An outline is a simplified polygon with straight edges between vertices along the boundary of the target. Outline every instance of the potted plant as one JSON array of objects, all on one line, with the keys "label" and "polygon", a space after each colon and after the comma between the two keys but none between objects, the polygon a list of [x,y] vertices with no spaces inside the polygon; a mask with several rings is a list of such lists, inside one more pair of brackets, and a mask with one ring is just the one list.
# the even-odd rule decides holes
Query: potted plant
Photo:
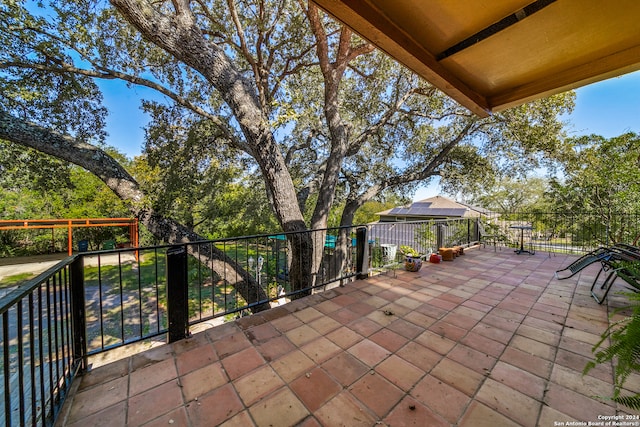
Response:
[{"label": "potted plant", "polygon": [[405,257],[404,266],[405,264],[405,270],[415,272],[419,271],[422,266],[422,260],[419,252],[410,246],[406,245],[403,245],[399,247],[401,252]]}]

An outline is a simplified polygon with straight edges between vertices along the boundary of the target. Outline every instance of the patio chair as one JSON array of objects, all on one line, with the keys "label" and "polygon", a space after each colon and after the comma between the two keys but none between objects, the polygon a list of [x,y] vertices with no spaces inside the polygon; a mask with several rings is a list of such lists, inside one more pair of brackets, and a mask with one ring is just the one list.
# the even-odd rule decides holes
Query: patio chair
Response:
[{"label": "patio chair", "polygon": [[479,223],[478,229],[479,233],[479,242],[485,249],[487,243],[494,246],[494,253],[497,248],[499,243],[504,240],[504,237],[500,235],[498,231],[498,227],[494,224],[487,224],[487,230],[482,223]]},{"label": "patio chair", "polygon": [[[601,261],[602,267],[595,279],[590,289],[591,295],[599,304],[602,304],[606,298],[614,282],[619,278],[626,282],[630,287],[629,289],[635,292],[640,292],[640,252],[631,250],[626,250],[618,247],[616,252],[609,258]],[[601,296],[597,295],[594,290],[598,282],[599,276],[604,272],[608,273],[604,281],[600,287],[604,292]]]},{"label": "patio chair", "polygon": [[600,247],[584,255],[566,267],[555,272],[555,277],[559,280],[567,279],[573,276],[588,266],[595,263],[605,261],[609,259],[619,251],[615,245],[611,247]]}]

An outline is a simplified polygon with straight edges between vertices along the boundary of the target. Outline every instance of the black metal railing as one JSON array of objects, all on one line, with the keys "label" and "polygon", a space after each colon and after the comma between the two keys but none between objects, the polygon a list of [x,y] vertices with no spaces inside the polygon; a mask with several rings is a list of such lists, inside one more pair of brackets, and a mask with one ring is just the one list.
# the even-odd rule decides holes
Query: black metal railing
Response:
[{"label": "black metal railing", "polygon": [[499,243],[506,246],[515,247],[520,243],[521,231],[516,228],[510,228],[516,225],[530,225],[532,229],[526,232],[525,240],[527,245],[535,251],[554,253],[561,253],[578,254],[585,253],[601,246],[606,246],[621,242],[632,244],[637,243],[640,236],[640,213],[610,213],[606,214],[573,212],[517,212],[502,214],[494,214],[482,217],[480,221],[484,230],[497,237]]},{"label": "black metal railing", "polygon": [[[250,236],[154,247],[122,249],[90,253],[83,256],[84,270],[83,283],[86,312],[86,328],[87,356],[117,347],[168,333],[176,339],[183,338],[189,325],[218,318],[235,318],[260,308],[267,308],[315,289],[354,280],[359,271],[356,265],[356,227],[338,228],[300,232]],[[292,251],[306,238],[315,243],[316,253],[322,252],[306,283],[295,288],[289,273],[294,269]]]},{"label": "black metal railing", "polygon": [[[230,319],[307,294],[314,290],[365,277],[373,270],[392,267],[402,260],[400,246],[407,245],[426,255],[443,247],[476,244],[481,238],[481,230],[489,229],[501,237],[500,244],[510,246],[518,245],[519,230],[510,228],[514,225],[530,225],[532,229],[527,243],[537,249],[552,252],[581,253],[601,245],[620,241],[632,243],[640,231],[639,215],[618,215],[609,217],[607,221],[593,215],[557,213],[516,213],[470,218],[394,223],[379,223],[361,226],[253,236],[141,248],[130,248],[79,254],[68,258],[46,272],[10,291],[0,299],[0,310],[2,358],[0,367],[5,404],[2,410],[5,425],[51,425],[76,373],[85,368],[88,357],[114,348],[167,335],[169,342],[186,337],[190,326],[213,319]],[[294,264],[294,252],[320,255],[308,261],[307,271],[311,273],[302,284],[291,276],[302,267]]]},{"label": "black metal railing", "polygon": [[74,311],[81,312],[73,301],[71,282],[77,257],[70,257],[0,299],[0,305],[2,356],[0,363],[3,393],[5,401],[0,413],[6,426],[38,425],[52,425],[74,377],[80,366],[79,347],[74,347],[74,328],[81,326],[74,320]]},{"label": "black metal railing", "polygon": [[370,268],[375,269],[385,269],[399,263],[402,259],[401,246],[409,246],[425,256],[431,253],[437,253],[440,247],[467,246],[478,241],[477,218],[455,218],[453,219],[438,219],[423,221],[393,222],[381,222],[368,225],[368,239],[370,259]]}]

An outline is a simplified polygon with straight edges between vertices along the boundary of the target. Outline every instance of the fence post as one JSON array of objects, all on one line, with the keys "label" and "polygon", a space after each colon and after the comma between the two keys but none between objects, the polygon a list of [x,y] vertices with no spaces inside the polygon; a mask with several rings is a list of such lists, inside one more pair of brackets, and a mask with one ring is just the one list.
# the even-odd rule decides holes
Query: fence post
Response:
[{"label": "fence post", "polygon": [[188,314],[188,270],[187,251],[185,246],[176,246],[168,249],[166,253],[167,261],[167,306],[169,326],[168,338],[168,342],[171,343],[188,337],[189,333]]},{"label": "fence post", "polygon": [[84,280],[84,256],[80,255],[70,264],[70,287],[73,343],[73,357],[74,361],[80,361],[80,372],[84,372],[87,366],[86,322]]},{"label": "fence post", "polygon": [[357,274],[356,278],[359,280],[366,279],[368,276],[368,264],[367,262],[368,256],[367,227],[358,227],[356,230],[356,264]]},{"label": "fence post", "polygon": [[436,250],[440,250],[438,249],[444,247],[444,229],[445,225],[441,223],[437,223],[437,235],[436,239],[437,239],[436,243],[437,247]]}]

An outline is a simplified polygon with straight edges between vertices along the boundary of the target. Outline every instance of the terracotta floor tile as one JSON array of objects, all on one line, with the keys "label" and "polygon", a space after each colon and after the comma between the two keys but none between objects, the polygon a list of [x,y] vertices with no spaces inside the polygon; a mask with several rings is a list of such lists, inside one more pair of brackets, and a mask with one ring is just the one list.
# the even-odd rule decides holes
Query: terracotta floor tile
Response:
[{"label": "terracotta floor tile", "polygon": [[323,313],[318,310],[314,307],[308,307],[300,311],[294,313],[293,315],[299,319],[304,323],[307,324],[323,316]]},{"label": "terracotta floor tile", "polygon": [[220,362],[216,362],[182,376],[180,379],[185,402],[189,402],[208,393],[213,390],[226,384],[228,380],[226,373],[223,370]]},{"label": "terracotta floor tile", "polygon": [[389,302],[388,300],[381,298],[376,295],[372,295],[361,302],[363,302],[371,306],[377,309],[378,309],[388,304]]},{"label": "terracotta floor tile", "polygon": [[81,392],[79,392],[74,396],[73,405],[69,415],[69,422],[72,423],[96,413],[127,399],[129,377],[122,377],[117,379],[103,383]]},{"label": "terracotta floor tile", "polygon": [[[555,361],[556,364],[581,372],[589,362],[593,360],[593,358],[589,358],[563,349],[558,349]],[[613,375],[611,366],[607,364],[599,364],[589,371],[588,375],[604,381],[610,381]]]},{"label": "terracotta floor tile", "polygon": [[224,369],[231,380],[233,380],[261,366],[265,363],[259,352],[253,347],[249,347],[228,357],[221,359]]},{"label": "terracotta floor tile", "polygon": [[447,427],[451,425],[428,408],[409,396],[406,396],[390,413],[383,421],[390,426],[418,426],[441,427]]},{"label": "terracotta floor tile", "polygon": [[516,332],[517,335],[520,335],[551,346],[556,346],[560,340],[560,334],[556,332],[542,330],[538,328],[525,325],[521,325]]},{"label": "terracotta floor tile", "polygon": [[146,422],[174,409],[183,404],[181,389],[176,379],[134,396],[129,399],[128,404],[127,425],[140,425]]},{"label": "terracotta floor tile", "polygon": [[314,413],[316,417],[322,425],[329,426],[370,427],[376,424],[376,419],[373,414],[353,397],[349,392],[344,391],[336,396]]},{"label": "terracotta floor tile", "polygon": [[585,422],[598,420],[598,415],[609,413],[614,410],[612,407],[569,389],[552,382],[548,385],[544,400],[545,404],[576,419]]},{"label": "terracotta floor tile", "polygon": [[168,425],[183,426],[188,426],[188,419],[185,407],[181,406],[161,416],[150,421],[143,426],[146,427],[164,427]]},{"label": "terracotta floor tile", "polygon": [[256,348],[266,361],[269,362],[278,358],[292,351],[296,348],[285,336],[278,336],[256,346]]},{"label": "terracotta floor tile", "polygon": [[287,354],[272,362],[271,365],[284,381],[290,382],[299,376],[313,369],[317,365],[309,357],[299,350],[295,350]]},{"label": "terracotta floor tile", "polygon": [[237,414],[231,418],[220,425],[220,427],[251,427],[256,425],[251,418],[251,417],[246,410]]},{"label": "terracotta floor tile", "polygon": [[288,331],[285,333],[288,339],[295,345],[299,347],[321,336],[318,332],[309,326],[303,324],[303,325]]},{"label": "terracotta floor tile", "polygon": [[328,314],[331,318],[343,325],[346,325],[360,318],[361,317],[347,308],[343,308],[339,310]]},{"label": "terracotta floor tile", "polygon": [[245,331],[245,335],[249,338],[249,340],[255,344],[255,342],[262,343],[267,341],[273,338],[281,335],[281,332],[274,327],[271,323],[264,323],[259,325],[251,327]]},{"label": "terracotta floor tile", "polygon": [[206,334],[202,334],[196,333],[185,339],[172,343],[170,347],[177,356],[183,353],[205,345],[209,344],[209,340]]},{"label": "terracotta floor tile", "polygon": [[227,384],[193,403],[187,407],[187,412],[193,426],[212,426],[221,424],[234,416],[244,409],[241,401],[235,390],[231,384]]},{"label": "terracotta floor tile", "polygon": [[[498,412],[478,402],[474,401],[470,405],[458,425],[460,427],[518,427],[519,425]],[[549,424],[540,424],[540,426],[553,426],[553,423]]]},{"label": "terracotta floor tile", "polygon": [[[459,312],[454,311],[442,318],[442,321],[467,331],[473,328],[483,316],[483,315],[478,318],[471,317],[466,315]],[[457,310],[464,308],[462,307],[458,307]]]},{"label": "terracotta floor tile", "polygon": [[427,330],[419,336],[414,339],[414,342],[418,343],[438,353],[443,355],[448,353],[456,344],[456,342],[449,339],[430,330]]},{"label": "terracotta floor tile", "polygon": [[518,335],[513,337],[513,338],[510,344],[513,348],[518,349],[522,351],[548,360],[553,361],[555,357],[556,349],[555,347]]},{"label": "terracotta floor tile", "polygon": [[426,372],[428,372],[442,359],[442,355],[423,346],[414,342],[409,342],[408,344],[396,352],[395,354],[417,367]]},{"label": "terracotta floor tile", "polygon": [[349,305],[347,308],[354,313],[360,316],[361,317],[365,317],[369,314],[377,309],[377,307],[359,301],[359,302]]},{"label": "terracotta floor tile", "polygon": [[404,391],[407,392],[424,376],[425,372],[401,358],[395,355],[391,355],[377,366],[374,370]]},{"label": "terracotta floor tile", "polygon": [[515,421],[523,426],[535,426],[538,414],[541,406],[540,402],[529,397],[508,386],[502,384],[489,378],[483,384],[477,394],[476,399],[505,416]]},{"label": "terracotta floor tile", "polygon": [[224,337],[218,340],[213,340],[213,345],[219,357],[223,358],[242,350],[247,348],[251,346],[250,342],[243,333],[239,331]]},{"label": "terracotta floor tile", "polygon": [[130,359],[130,371],[134,371],[149,365],[170,359],[172,359],[174,354],[173,349],[171,345],[162,345],[134,355]]},{"label": "terracotta floor tile", "polygon": [[395,321],[399,318],[397,314],[385,308],[385,306],[371,313],[366,317],[375,322],[383,327],[386,327]]},{"label": "terracotta floor tile", "polygon": [[488,338],[474,332],[469,332],[460,342],[482,353],[488,354],[496,358],[500,356],[503,352],[506,347],[505,345],[501,343]]},{"label": "terracotta floor tile", "polygon": [[285,384],[273,369],[269,366],[264,366],[246,375],[234,382],[234,386],[239,396],[247,407],[271,393]]},{"label": "terracotta floor tile", "polygon": [[581,355],[585,357],[592,358],[593,354],[592,350],[593,346],[588,343],[564,336],[563,335],[557,348],[562,349]]},{"label": "terracotta floor tile", "polygon": [[426,375],[414,388],[411,392],[411,396],[432,410],[451,423],[455,423],[462,414],[471,398],[468,396],[431,375]]},{"label": "terracotta floor tile", "polygon": [[422,305],[421,301],[417,300],[411,295],[412,296],[407,296],[400,298],[395,301],[397,304],[402,305],[412,310],[413,310]]},{"label": "terracotta floor tile", "polygon": [[309,327],[310,326],[320,334],[324,335],[341,327],[342,324],[329,317],[324,316],[320,318],[313,321],[309,323]]},{"label": "terracotta floor tile", "polygon": [[217,355],[211,345],[204,345],[178,355],[175,360],[177,366],[178,374],[182,375],[210,364],[219,360]]},{"label": "terracotta floor tile", "polygon": [[449,359],[443,358],[430,372],[432,376],[433,376],[464,393],[468,396],[473,396],[486,376]]},{"label": "terracotta floor tile", "polygon": [[286,426],[293,426],[300,422],[310,414],[303,404],[289,389],[285,387],[249,408],[249,411],[255,421],[256,425],[261,427]]},{"label": "terracotta floor tile", "polygon": [[515,332],[522,322],[518,319],[513,319],[500,316],[494,313],[493,309],[492,311],[483,318],[478,324],[486,324],[490,326],[504,330],[504,331]]},{"label": "terracotta floor tile", "polygon": [[340,347],[344,349],[349,348],[364,338],[350,329],[346,327],[340,327],[340,328],[327,334],[326,337]]},{"label": "terracotta floor tile", "polygon": [[171,380],[177,378],[177,373],[174,359],[168,359],[134,371],[130,375],[129,396],[133,396],[161,384]]},{"label": "terracotta floor tile", "polygon": [[528,396],[538,400],[542,400],[547,381],[526,371],[504,362],[498,361],[491,371],[490,376],[491,378]]},{"label": "terracotta floor tile", "polygon": [[518,367],[539,377],[547,379],[551,372],[553,366],[553,362],[512,347],[507,347],[500,359],[505,362]]},{"label": "terracotta floor tile", "polygon": [[350,354],[346,352],[342,352],[323,363],[322,367],[337,381],[342,384],[343,387],[347,387],[371,370],[370,368]]},{"label": "terracotta floor tile", "polygon": [[466,335],[468,331],[464,329],[441,320],[435,323],[429,327],[429,330],[438,335],[449,339],[453,341],[458,341]]},{"label": "terracotta floor tile", "polygon": [[299,377],[290,383],[290,387],[299,398],[311,412],[316,411],[325,403],[339,393],[342,389],[342,385],[337,382],[331,377],[321,368],[317,368]]},{"label": "terracotta floor tile", "polygon": [[548,406],[543,405],[539,418],[538,422],[538,426],[556,426],[563,422],[565,423],[565,426],[569,422],[574,422],[577,426],[579,422],[584,422],[586,421],[576,419],[570,416]]},{"label": "terracotta floor tile", "polygon": [[501,343],[505,345],[509,343],[515,332],[516,331],[510,331],[496,327],[492,325],[485,323],[481,320],[471,331],[483,336],[484,336],[493,340]]},{"label": "terracotta floor tile", "polygon": [[292,315],[288,315],[279,318],[271,322],[274,327],[283,333],[300,326],[304,324],[299,319]]},{"label": "terracotta floor tile", "polygon": [[387,415],[390,410],[404,397],[404,392],[380,375],[373,372],[365,375],[359,380],[354,383],[348,390],[361,402],[365,404],[369,409],[379,417],[383,417]]},{"label": "terracotta floor tile", "polygon": [[369,337],[370,340],[378,344],[391,352],[395,352],[403,346],[406,345],[409,340],[405,337],[398,334],[390,330],[385,328],[380,330]]},{"label": "terracotta floor tile", "polygon": [[359,301],[354,297],[349,295],[341,295],[337,297],[336,297],[331,300],[334,303],[339,305],[343,307],[344,307],[355,303]]},{"label": "terracotta floor tile", "polygon": [[81,382],[79,383],[78,391],[82,391],[89,388],[106,381],[110,381],[116,378],[128,375],[129,371],[129,359],[125,358],[102,366],[98,369],[93,369],[87,372],[79,378]]},{"label": "terracotta floor tile", "polygon": [[609,396],[613,395],[613,387],[610,382],[606,382],[591,376],[586,375],[582,375],[582,370],[576,370],[555,364],[553,368],[550,380],[566,388],[582,394],[586,396]]},{"label": "terracotta floor tile", "polygon": [[88,426],[97,427],[120,427],[126,425],[126,401],[122,401],[98,412],[83,418],[78,419],[75,423],[67,424],[68,427],[84,427]]},{"label": "terracotta floor tile", "polygon": [[355,332],[364,337],[368,337],[374,333],[382,329],[382,326],[374,321],[369,319],[365,317],[366,318],[360,318],[346,325]]},{"label": "terracotta floor tile", "polygon": [[394,319],[401,318],[414,310],[412,310],[404,306],[394,303],[396,302],[392,302],[380,308],[378,311],[382,311],[383,313],[387,314],[391,313],[391,315]]},{"label": "terracotta floor tile", "polygon": [[308,343],[301,347],[300,348],[303,352],[317,364],[320,364],[331,357],[335,355],[342,350],[342,349],[325,337],[321,337]]},{"label": "terracotta floor tile", "polygon": [[425,331],[425,328],[403,319],[398,319],[388,325],[386,328],[401,335],[409,339],[413,339],[421,334]]},{"label": "terracotta floor tile", "polygon": [[348,349],[348,352],[361,361],[370,367],[373,367],[379,363],[391,354],[389,351],[375,343],[367,339],[364,339]]}]

